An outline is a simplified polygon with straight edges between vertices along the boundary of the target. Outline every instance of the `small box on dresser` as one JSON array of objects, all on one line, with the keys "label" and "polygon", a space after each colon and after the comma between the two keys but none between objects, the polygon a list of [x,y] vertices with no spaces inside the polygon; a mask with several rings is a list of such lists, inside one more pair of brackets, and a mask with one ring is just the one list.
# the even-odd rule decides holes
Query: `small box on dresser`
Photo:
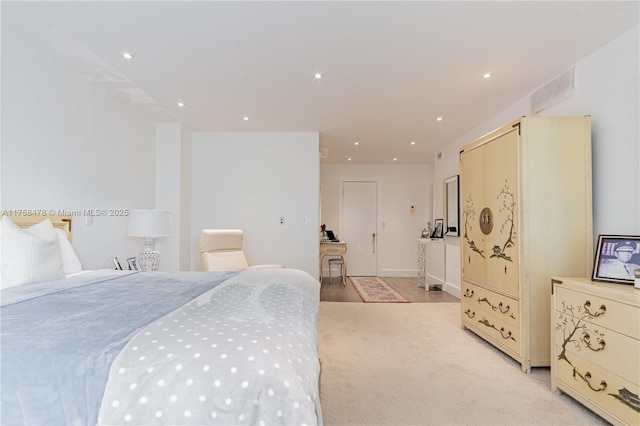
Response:
[{"label": "small box on dresser", "polygon": [[611,423],[617,425],[640,425],[640,401],[638,396],[640,392],[640,290],[630,285],[595,282],[587,278],[552,277],[552,306],[551,329],[552,340],[551,389],[557,393],[563,391]]}]

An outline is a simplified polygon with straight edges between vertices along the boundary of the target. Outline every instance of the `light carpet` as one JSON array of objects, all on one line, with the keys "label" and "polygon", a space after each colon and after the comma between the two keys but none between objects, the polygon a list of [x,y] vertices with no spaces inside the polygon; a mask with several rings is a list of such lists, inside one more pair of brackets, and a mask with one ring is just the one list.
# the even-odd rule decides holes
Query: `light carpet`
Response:
[{"label": "light carpet", "polygon": [[348,277],[348,279],[364,303],[411,303],[378,277]]},{"label": "light carpet", "polygon": [[550,372],[548,368],[534,368],[531,374],[525,374],[518,363],[472,333],[460,327],[460,303],[417,304],[380,304],[321,302],[319,318],[319,349],[322,368],[321,379],[321,399],[325,425],[606,425],[606,422],[566,395],[557,395],[550,391]]}]

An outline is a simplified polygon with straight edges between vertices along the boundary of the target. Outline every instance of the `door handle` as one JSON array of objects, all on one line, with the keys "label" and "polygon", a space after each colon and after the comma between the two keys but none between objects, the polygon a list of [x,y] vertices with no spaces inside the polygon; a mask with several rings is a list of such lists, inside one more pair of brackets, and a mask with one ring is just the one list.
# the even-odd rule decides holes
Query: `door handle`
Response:
[{"label": "door handle", "polygon": [[375,253],[376,245],[376,235],[374,232],[372,235],[372,252]]}]

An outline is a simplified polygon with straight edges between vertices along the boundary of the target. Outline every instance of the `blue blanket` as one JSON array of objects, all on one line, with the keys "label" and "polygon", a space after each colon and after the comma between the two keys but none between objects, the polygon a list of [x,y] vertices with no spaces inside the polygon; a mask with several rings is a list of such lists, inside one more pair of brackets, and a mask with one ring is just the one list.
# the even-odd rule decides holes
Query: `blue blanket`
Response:
[{"label": "blue blanket", "polygon": [[215,287],[238,272],[199,272],[171,273],[154,272],[120,273],[106,271],[95,276],[83,275],[62,280],[14,287],[1,291],[2,303],[0,310],[1,407],[0,420],[1,425],[27,424],[66,425],[74,424],[91,425],[96,423],[111,364],[128,341],[147,325]]}]

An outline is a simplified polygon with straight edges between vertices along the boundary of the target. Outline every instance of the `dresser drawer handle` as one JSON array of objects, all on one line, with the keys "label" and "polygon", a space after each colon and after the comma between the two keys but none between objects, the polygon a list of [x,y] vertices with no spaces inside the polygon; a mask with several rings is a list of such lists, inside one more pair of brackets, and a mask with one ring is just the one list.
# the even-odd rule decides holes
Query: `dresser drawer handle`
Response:
[{"label": "dresser drawer handle", "polygon": [[606,381],[602,380],[600,383],[600,387],[598,388],[594,387],[591,383],[590,381],[592,377],[590,372],[588,370],[585,374],[583,378],[580,374],[574,367],[574,378],[576,374],[577,375],[581,377],[587,384],[590,389],[596,392],[604,391],[606,389],[607,385]]},{"label": "dresser drawer handle", "polygon": [[583,304],[586,313],[590,315],[592,317],[597,317],[603,315],[606,311],[607,308],[604,304],[600,306],[600,308],[594,313],[590,312],[589,307],[591,306],[591,302],[588,300]]},{"label": "dresser drawer handle", "polygon": [[470,318],[476,317],[475,316],[475,312],[474,312],[469,309],[467,309],[464,313]]},{"label": "dresser drawer handle", "polygon": [[504,330],[505,332],[504,326],[499,329],[493,324],[485,318],[482,318],[484,319],[477,321],[484,325],[488,327],[492,328],[499,332],[504,339],[510,339],[516,342],[516,338],[512,337],[512,332],[510,331],[505,335]]},{"label": "dresser drawer handle", "polygon": [[586,344],[589,349],[595,352],[605,349],[606,344],[605,340],[601,339],[597,339],[598,347],[593,347],[591,344],[591,337],[589,333],[587,332],[583,332],[583,340]]},{"label": "dresser drawer handle", "polygon": [[474,291],[472,290],[466,289],[464,296],[464,297],[471,298],[474,296]]},{"label": "dresser drawer handle", "polygon": [[508,332],[506,336],[505,337],[504,330],[505,332],[504,327],[501,327],[499,331],[504,339],[509,339],[511,336],[512,332],[510,331]]},{"label": "dresser drawer handle", "polygon": [[[482,297],[477,300],[478,304],[485,303],[490,306],[493,311],[498,311],[498,310],[503,314],[507,314],[510,310],[510,305],[506,305],[505,309],[502,301],[497,306],[492,304],[488,299],[487,297]],[[515,315],[511,314],[508,316],[514,319],[515,319]]]}]

